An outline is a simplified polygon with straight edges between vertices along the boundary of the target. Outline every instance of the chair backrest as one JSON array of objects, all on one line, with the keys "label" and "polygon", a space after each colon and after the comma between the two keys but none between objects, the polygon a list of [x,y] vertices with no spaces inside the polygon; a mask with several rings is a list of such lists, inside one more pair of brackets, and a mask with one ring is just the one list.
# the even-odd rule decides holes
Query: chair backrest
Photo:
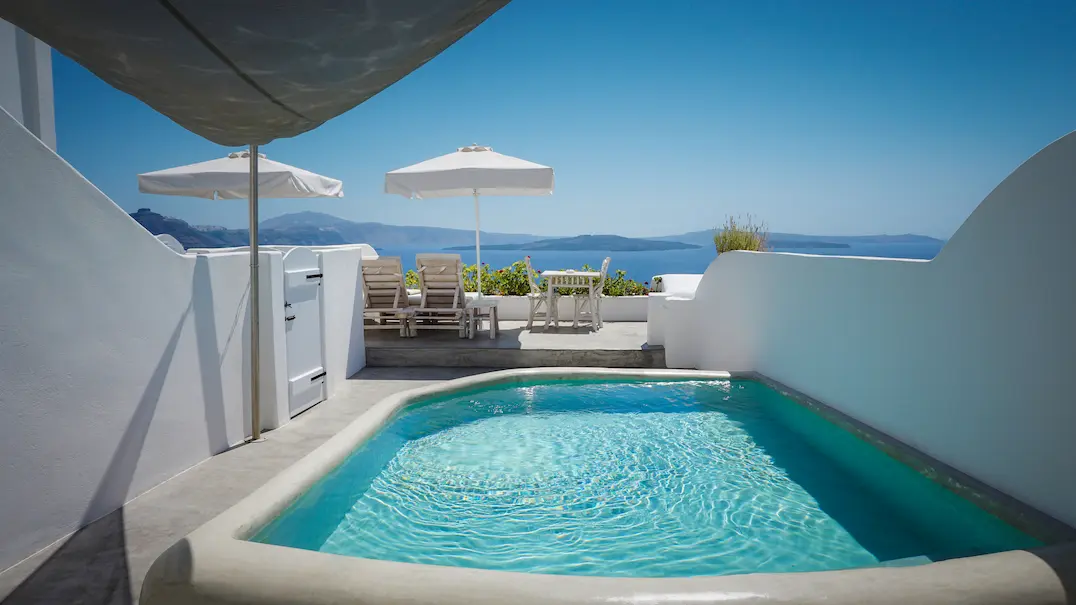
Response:
[{"label": "chair backrest", "polygon": [[465,305],[465,297],[463,281],[463,267],[461,257],[457,254],[420,254],[415,256],[421,294],[421,307],[428,308],[462,309]]},{"label": "chair backrest", "polygon": [[408,307],[408,300],[401,261],[400,257],[381,257],[376,259],[363,259],[361,262],[363,291],[365,296],[365,307],[371,309],[392,309]]},{"label": "chair backrest", "polygon": [[524,260],[528,273],[529,277],[528,281],[530,286],[530,292],[533,294],[541,294],[542,292],[540,285],[540,278],[538,274],[534,269],[531,263],[530,256],[526,256]]},{"label": "chair backrest", "polygon": [[601,296],[604,290],[604,283],[606,279],[607,274],[611,259],[610,257],[607,257],[603,260],[600,272],[600,276],[598,285],[597,290],[598,295]]}]

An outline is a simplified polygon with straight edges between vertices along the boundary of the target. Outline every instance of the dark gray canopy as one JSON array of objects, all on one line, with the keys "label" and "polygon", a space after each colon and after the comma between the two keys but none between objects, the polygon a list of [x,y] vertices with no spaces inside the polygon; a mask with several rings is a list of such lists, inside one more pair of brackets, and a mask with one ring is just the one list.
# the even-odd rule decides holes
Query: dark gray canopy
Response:
[{"label": "dark gray canopy", "polygon": [[0,16],[85,66],[113,86],[140,99],[189,130],[222,145],[264,144],[274,139],[301,134],[358,105],[421,66],[504,6],[507,0],[0,0]]}]

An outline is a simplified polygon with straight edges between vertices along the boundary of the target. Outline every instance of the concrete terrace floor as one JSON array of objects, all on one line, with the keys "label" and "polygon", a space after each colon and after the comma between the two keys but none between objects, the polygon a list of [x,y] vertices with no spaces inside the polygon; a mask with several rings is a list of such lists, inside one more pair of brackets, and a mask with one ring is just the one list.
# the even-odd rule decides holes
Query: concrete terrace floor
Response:
[{"label": "concrete terrace floor", "polygon": [[151,564],[169,546],[255,490],[271,478],[330,438],[383,397],[400,391],[486,371],[474,368],[366,368],[347,381],[338,394],[299,416],[284,427],[264,434],[265,442],[238,446],[211,458],[139,496],[121,508],[0,574],[0,599],[6,605],[36,603],[129,604],[137,602],[143,580]]}]

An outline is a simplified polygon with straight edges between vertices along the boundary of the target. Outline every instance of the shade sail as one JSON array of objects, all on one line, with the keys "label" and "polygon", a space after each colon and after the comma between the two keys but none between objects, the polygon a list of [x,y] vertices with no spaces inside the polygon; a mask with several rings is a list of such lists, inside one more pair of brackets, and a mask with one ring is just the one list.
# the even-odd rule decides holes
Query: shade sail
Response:
[{"label": "shade sail", "polygon": [[554,187],[554,172],[550,167],[495,152],[489,147],[471,146],[460,148],[454,152],[386,173],[385,193],[402,195],[413,198],[431,198],[469,196],[473,194],[507,196],[551,195]]},{"label": "shade sail", "polygon": [[229,0],[225,2],[187,0],[0,0],[0,16],[88,68],[109,84],[136,97],[193,132],[221,145],[265,144],[274,139],[301,134],[358,105],[421,66],[504,6],[509,0],[363,0],[343,3],[337,0]]},{"label": "shade sail", "polygon": [[[236,152],[222,158],[138,175],[138,189],[144,193],[218,199],[247,199],[250,192],[250,152]],[[343,197],[343,186],[341,181],[268,159],[263,154],[259,154],[258,171],[258,193],[261,198],[294,198]]]}]

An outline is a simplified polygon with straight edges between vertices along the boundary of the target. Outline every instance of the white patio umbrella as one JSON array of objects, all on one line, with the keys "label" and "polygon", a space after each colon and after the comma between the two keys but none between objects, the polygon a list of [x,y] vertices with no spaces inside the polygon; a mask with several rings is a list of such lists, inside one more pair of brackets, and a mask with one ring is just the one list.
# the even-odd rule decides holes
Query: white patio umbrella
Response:
[{"label": "white patio umbrella", "polygon": [[552,168],[495,152],[489,147],[474,145],[459,148],[454,152],[386,173],[384,193],[401,195],[414,199],[473,196],[476,222],[475,237],[478,289],[479,298],[481,294],[480,221],[479,195],[514,196],[552,195],[554,187],[554,172]]},{"label": "white patio umbrella", "polygon": [[250,145],[247,151],[229,153],[228,157],[138,175],[139,190],[145,193],[214,199],[248,199],[249,211],[250,261],[251,369],[252,439],[260,439],[259,377],[260,373],[259,342],[258,227],[258,197],[288,198],[343,197],[342,181],[337,180],[271,160],[258,152],[258,145]]}]

